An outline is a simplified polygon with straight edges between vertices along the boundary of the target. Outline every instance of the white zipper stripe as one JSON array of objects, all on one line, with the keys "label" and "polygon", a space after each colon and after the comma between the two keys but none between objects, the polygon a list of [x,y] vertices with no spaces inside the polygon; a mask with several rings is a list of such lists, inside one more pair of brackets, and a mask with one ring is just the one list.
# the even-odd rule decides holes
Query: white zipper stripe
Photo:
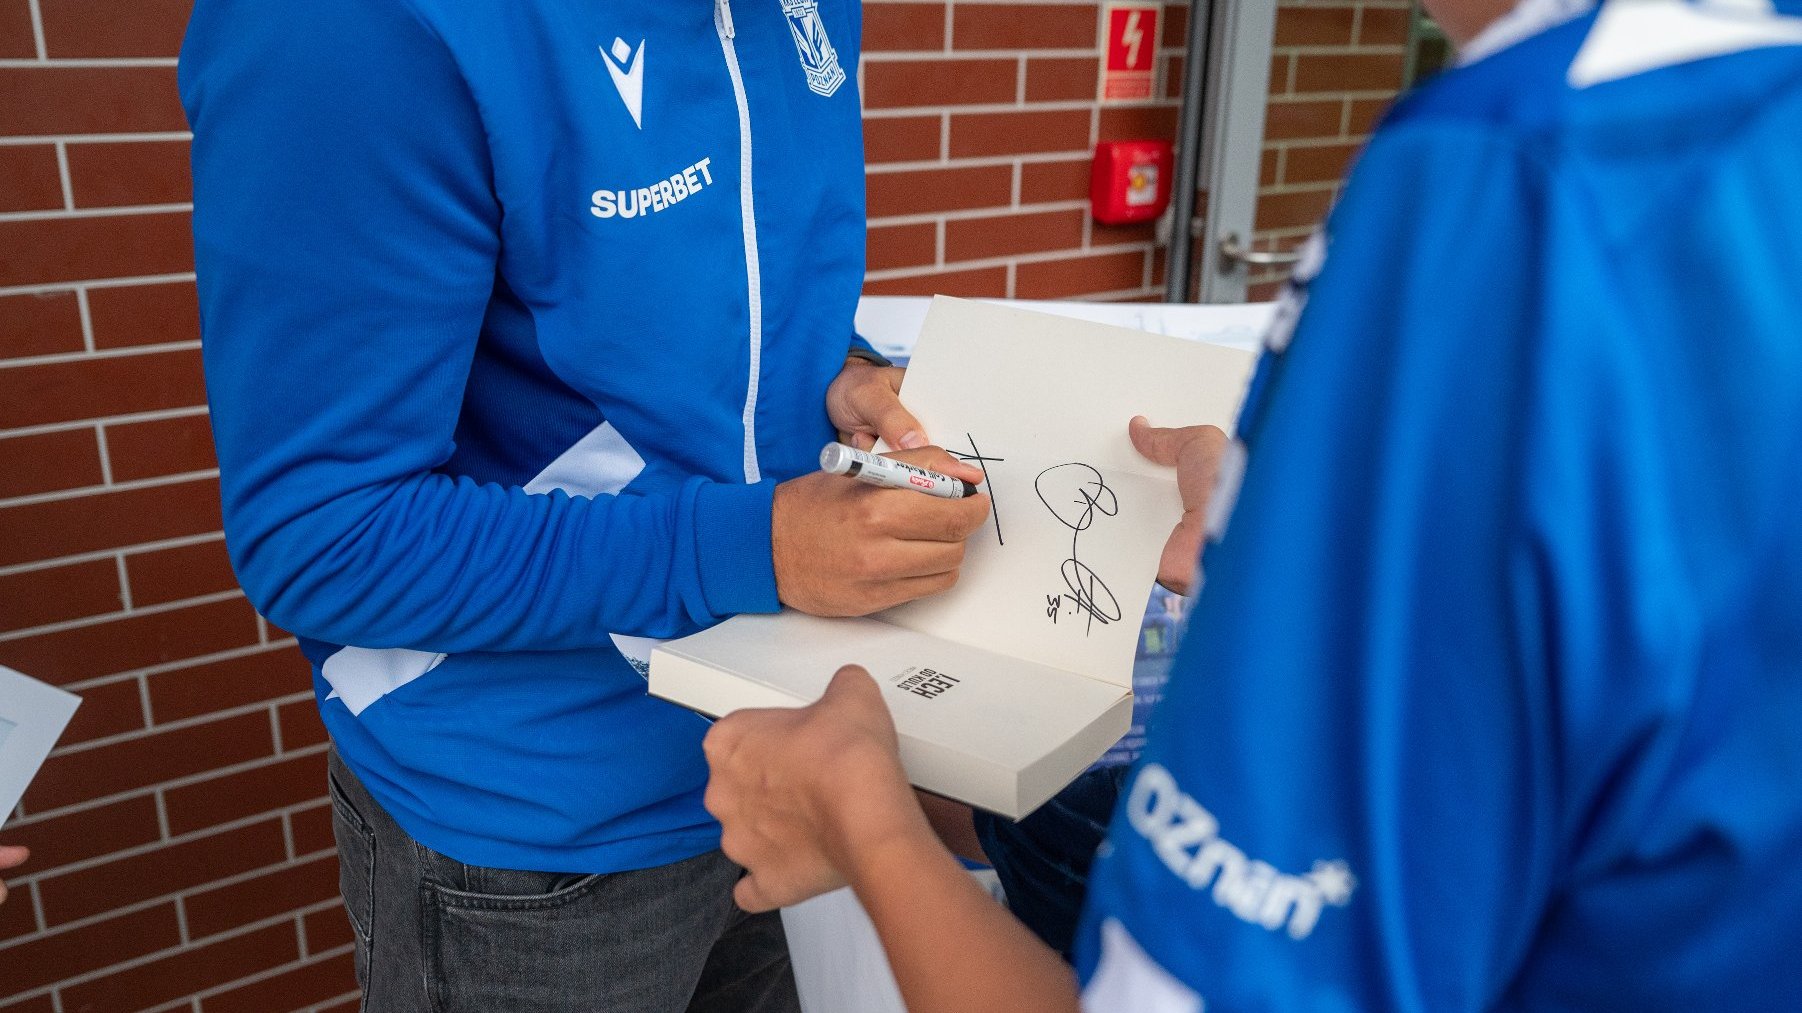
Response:
[{"label": "white zipper stripe", "polygon": [[716,7],[716,25],[736,100],[740,135],[740,190],[741,218],[747,275],[749,327],[749,372],[742,420],[744,433],[743,466],[746,482],[757,483],[761,478],[755,435],[756,415],[760,382],[763,324],[760,262],[755,222],[752,133],[748,100],[734,42],[736,32],[728,0],[718,0]]}]

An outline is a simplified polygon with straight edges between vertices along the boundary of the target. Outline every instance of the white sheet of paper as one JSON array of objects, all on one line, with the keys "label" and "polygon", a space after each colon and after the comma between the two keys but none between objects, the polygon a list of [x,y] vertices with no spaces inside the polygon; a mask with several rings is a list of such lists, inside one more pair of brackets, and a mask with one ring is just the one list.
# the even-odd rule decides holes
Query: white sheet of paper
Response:
[{"label": "white sheet of paper", "polygon": [[0,667],[0,827],[4,825],[81,702],[80,697],[35,680],[9,668]]},{"label": "white sheet of paper", "polygon": [[1132,447],[1126,427],[1137,413],[1164,427],[1210,423],[1230,431],[1256,356],[1246,352],[990,304],[939,297],[931,304],[901,394],[934,441],[984,467],[994,516],[970,542],[959,585],[945,594],[890,610],[882,617],[907,628],[1130,687],[1134,646],[1164,542],[1182,513],[1173,470],[1149,463]]}]

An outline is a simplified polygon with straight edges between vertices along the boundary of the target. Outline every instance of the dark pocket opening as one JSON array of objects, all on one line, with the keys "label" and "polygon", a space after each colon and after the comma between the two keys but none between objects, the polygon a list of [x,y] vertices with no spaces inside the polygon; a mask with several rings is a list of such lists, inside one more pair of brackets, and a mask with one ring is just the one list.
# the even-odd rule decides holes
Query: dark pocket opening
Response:
[{"label": "dark pocket opening", "polygon": [[376,842],[374,830],[354,807],[335,776],[328,774],[328,788],[333,810],[333,828],[340,855],[340,888],[350,920],[360,940],[366,942],[371,939],[374,921],[374,889]]}]

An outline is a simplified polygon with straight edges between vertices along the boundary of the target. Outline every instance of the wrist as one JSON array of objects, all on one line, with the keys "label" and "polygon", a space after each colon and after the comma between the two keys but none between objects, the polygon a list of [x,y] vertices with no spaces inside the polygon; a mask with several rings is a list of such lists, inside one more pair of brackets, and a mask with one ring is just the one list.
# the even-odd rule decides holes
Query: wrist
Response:
[{"label": "wrist", "polygon": [[833,864],[845,882],[861,895],[867,894],[874,884],[894,880],[896,870],[917,868],[932,856],[939,855],[950,861],[956,861],[916,805],[910,805],[916,818],[879,827],[866,827],[836,838],[830,855]]},{"label": "wrist", "polygon": [[823,819],[826,830],[824,843],[829,859],[851,885],[896,869],[895,861],[917,861],[923,853],[943,849],[893,753],[868,757],[869,763],[844,755],[827,775]]}]

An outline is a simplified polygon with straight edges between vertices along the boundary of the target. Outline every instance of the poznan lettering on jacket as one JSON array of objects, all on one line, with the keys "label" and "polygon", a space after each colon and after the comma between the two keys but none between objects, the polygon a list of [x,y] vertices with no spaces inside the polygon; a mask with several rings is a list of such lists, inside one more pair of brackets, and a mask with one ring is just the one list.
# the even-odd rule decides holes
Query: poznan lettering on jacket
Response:
[{"label": "poznan lettering on jacket", "polygon": [[1251,859],[1241,850],[1220,837],[1218,819],[1180,788],[1170,771],[1153,762],[1140,769],[1129,795],[1126,812],[1132,827],[1144,836],[1165,866],[1192,890],[1211,889],[1213,902],[1239,919],[1273,931],[1283,927],[1293,939],[1305,939],[1315,928],[1325,906],[1345,907],[1355,888],[1355,881],[1344,861],[1319,862],[1305,875],[1284,874],[1265,862]]}]

